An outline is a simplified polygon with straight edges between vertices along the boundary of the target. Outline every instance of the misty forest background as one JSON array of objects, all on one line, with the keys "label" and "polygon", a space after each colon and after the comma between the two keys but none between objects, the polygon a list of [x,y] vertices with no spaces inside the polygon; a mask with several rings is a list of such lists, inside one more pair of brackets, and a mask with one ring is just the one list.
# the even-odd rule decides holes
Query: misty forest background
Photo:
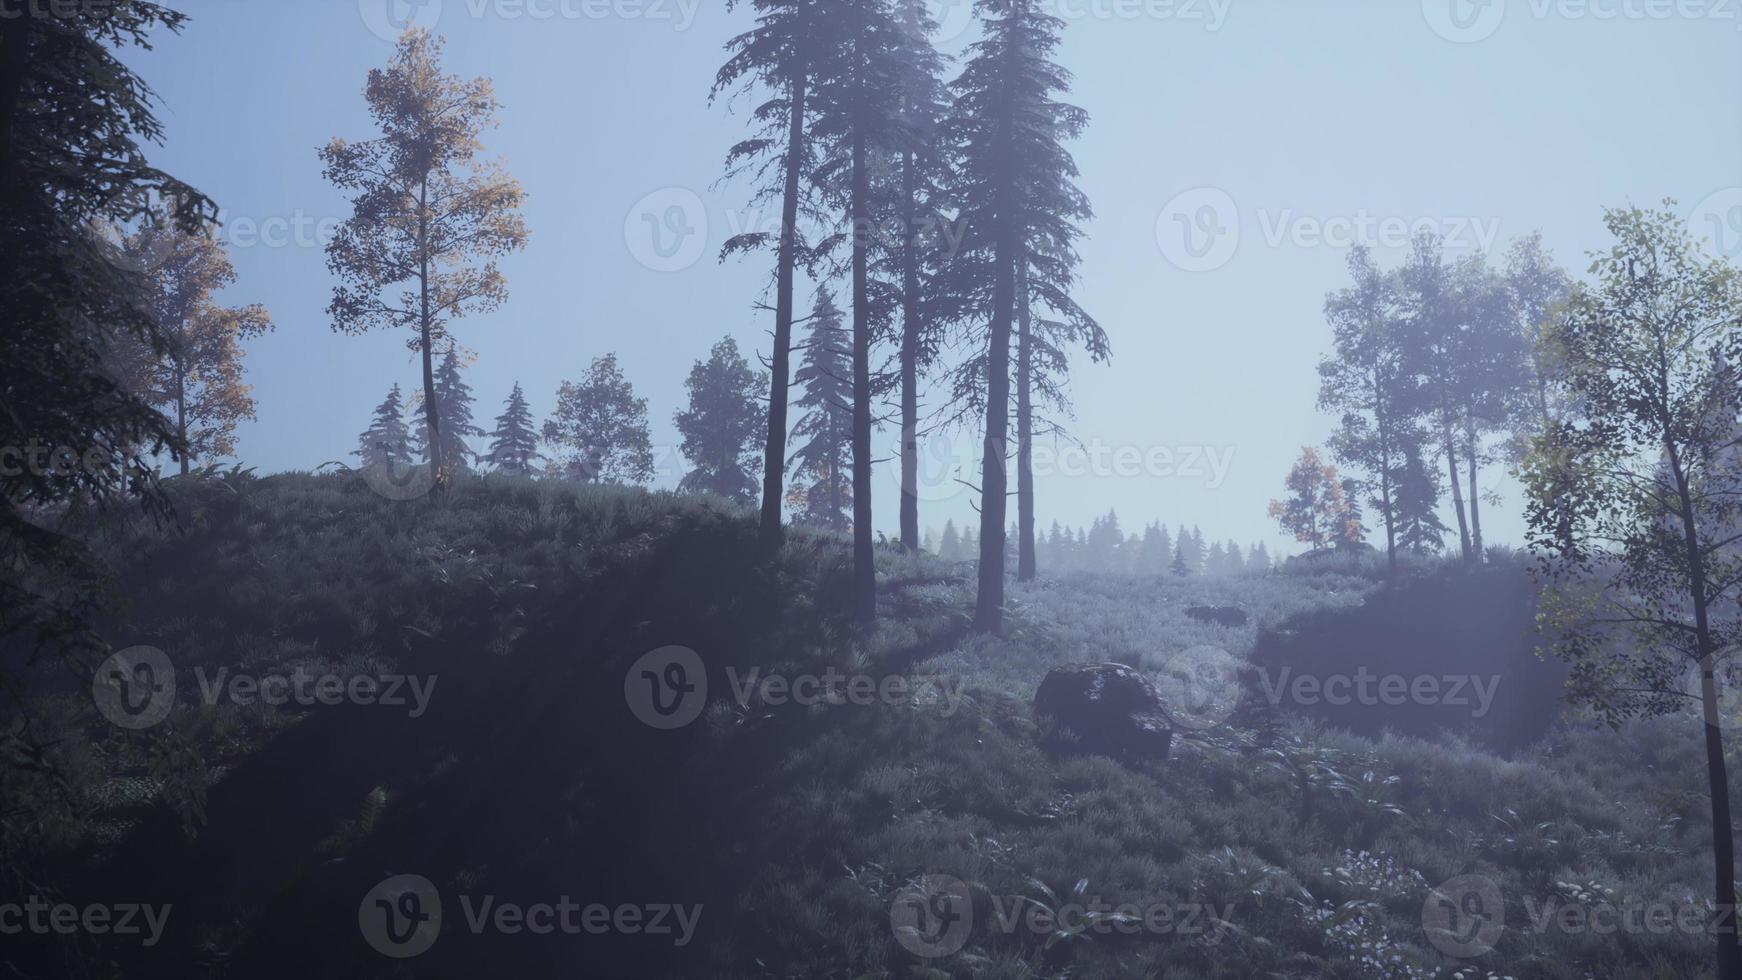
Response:
[{"label": "misty forest background", "polygon": [[[1673,202],[1620,202],[1602,215],[1609,242],[1566,268],[1536,233],[1469,255],[1422,230],[1393,262],[1359,245],[1319,315],[1328,329],[1314,406],[1334,420],[1321,443],[1279,460],[1267,517],[1298,549],[1287,557],[1178,516],[1126,526],[1112,509],[1083,527],[1051,519],[1036,477],[1036,447],[1073,442],[1072,383],[1119,354],[1120,327],[1081,305],[1079,245],[1092,213],[1071,148],[1092,122],[1057,54],[1069,27],[1038,0],[978,0],[974,43],[948,55],[921,0],[743,0],[709,99],[744,128],[723,154],[722,184],[782,220],[726,240],[719,259],[767,271],[753,305],[770,343],[673,354],[688,400],[667,410],[681,439],[682,478],[659,492],[649,404],[608,351],[553,390],[477,403],[467,321],[510,303],[504,258],[539,246],[512,163],[490,153],[497,127],[519,125],[485,79],[449,72],[440,35],[413,26],[359,83],[372,128],[336,134],[308,160],[349,205],[325,247],[332,331],[402,338],[416,376],[382,375],[378,407],[319,471],[259,475],[237,432],[267,412],[248,384],[249,344],[285,326],[249,296],[215,228],[219,203],[150,164],[158,107],[127,52],[175,42],[184,16],[154,2],[120,2],[45,12],[8,0],[0,24],[0,152],[8,364],[0,422],[0,670],[6,689],[0,852],[8,894],[165,895],[178,912],[162,948],[64,936],[0,954],[21,975],[412,975],[356,938],[356,899],[383,870],[417,866],[447,885],[530,891],[577,879],[685,896],[718,913],[694,948],[651,949],[629,936],[593,937],[586,961],[657,976],[1714,977],[1742,980],[1735,924],[1730,656],[1742,634],[1742,278]],[[165,649],[180,667],[433,673],[449,694],[424,717],[183,701],[149,731],[109,726],[90,704],[92,665],[135,643]],[[661,741],[623,717],[620,677],[638,655],[671,643],[700,649],[708,669],[867,670],[962,679],[966,708],[824,711],[717,698],[696,727]],[[1184,650],[1237,680],[1214,724],[1177,724],[1159,757],[1110,757],[1057,739],[1029,707],[1049,671],[1089,662],[1163,673]],[[890,900],[942,874],[1049,908],[1067,894],[1192,900],[1228,910],[1208,933],[1160,936],[977,932],[966,948],[927,958],[888,925]],[[1487,948],[1457,952],[1424,916],[1438,883],[1478,873],[1509,895],[1693,910],[1701,929],[1649,935],[1536,928],[1517,907]],[[1495,713],[1287,711],[1263,700],[1262,671],[1359,669],[1500,677]],[[443,946],[444,969],[561,970],[573,950],[472,938]],[[941,434],[973,446],[971,522],[938,512],[923,447]],[[1527,530],[1515,548],[1483,532],[1508,507]],[[873,478],[891,434],[900,483]],[[878,529],[872,503],[888,494],[899,520]]]}]

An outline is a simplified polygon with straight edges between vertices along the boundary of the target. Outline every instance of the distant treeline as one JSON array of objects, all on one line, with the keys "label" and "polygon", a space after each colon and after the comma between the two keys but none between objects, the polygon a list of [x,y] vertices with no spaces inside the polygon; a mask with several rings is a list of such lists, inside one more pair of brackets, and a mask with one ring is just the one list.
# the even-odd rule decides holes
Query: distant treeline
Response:
[{"label": "distant treeline", "polygon": [[[1142,533],[1124,533],[1113,510],[1094,520],[1087,530],[1065,526],[1054,520],[1047,531],[1036,536],[1036,548],[1042,567],[1057,572],[1104,572],[1130,574],[1223,575],[1270,571],[1275,566],[1263,542],[1244,549],[1235,541],[1207,543],[1199,527],[1181,528],[1176,537],[1164,523],[1146,525]],[[928,529],[923,539],[923,548],[947,561],[969,561],[978,557],[979,542],[972,527],[959,530],[953,521],[946,521],[941,533]],[[1015,561],[1014,549],[1006,547],[1010,560]]]}]

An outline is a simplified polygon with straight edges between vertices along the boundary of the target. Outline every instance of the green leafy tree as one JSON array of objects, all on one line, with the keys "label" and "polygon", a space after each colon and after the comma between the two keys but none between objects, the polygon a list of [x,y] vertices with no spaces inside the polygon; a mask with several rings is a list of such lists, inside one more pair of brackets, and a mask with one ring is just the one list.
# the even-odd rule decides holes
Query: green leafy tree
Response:
[{"label": "green leafy tree", "polygon": [[380,328],[411,330],[408,347],[421,356],[423,408],[432,468],[441,480],[452,470],[445,458],[434,358],[438,351],[452,351],[449,323],[463,315],[495,309],[506,299],[507,285],[495,259],[524,248],[528,232],[518,210],[524,197],[520,185],[497,164],[479,159],[482,132],[493,125],[498,106],[488,79],[461,80],[440,70],[441,40],[414,28],[401,37],[389,67],[369,71],[364,99],[381,136],[355,143],[336,138],[320,151],[326,180],[351,196],[352,215],[341,225],[326,250],[328,268],[338,280],[328,309],[335,331],[354,334]]},{"label": "green leafy tree", "polygon": [[1668,201],[1663,210],[1621,209],[1607,211],[1605,222],[1615,241],[1608,251],[1594,254],[1591,286],[1577,290],[1553,332],[1554,348],[1564,356],[1556,383],[1565,387],[1570,414],[1549,422],[1526,466],[1528,535],[1546,581],[1542,618],[1554,649],[1573,665],[1572,697],[1612,721],[1679,710],[1689,704],[1687,676],[1694,675],[1692,701],[1702,709],[1713,837],[1716,973],[1721,980],[1742,979],[1742,947],[1737,946],[1734,840],[1723,726],[1719,690],[1737,680],[1723,653],[1742,639],[1742,553],[1736,545],[1742,522],[1742,463],[1738,459],[1738,356],[1742,354],[1742,276],[1725,262],[1705,257]]},{"label": "green leafy tree", "polygon": [[1272,500],[1269,505],[1269,515],[1299,541],[1310,545],[1315,550],[1360,540],[1360,523],[1352,514],[1344,486],[1335,468],[1323,462],[1317,450],[1306,446],[1284,482],[1290,494],[1285,500]]},{"label": "green leafy tree", "polygon": [[1388,566],[1395,573],[1398,543],[1396,496],[1406,455],[1421,435],[1412,418],[1417,383],[1407,364],[1395,279],[1380,271],[1367,247],[1359,246],[1351,251],[1348,264],[1352,285],[1327,297],[1325,310],[1333,331],[1333,352],[1320,363],[1320,409],[1340,414],[1340,422],[1328,445],[1337,461],[1358,468],[1366,474],[1360,488],[1370,494],[1385,531]]},{"label": "green leafy tree", "polygon": [[522,476],[534,476],[543,457],[538,451],[539,437],[534,425],[534,420],[520,384],[516,382],[506,403],[503,413],[497,417],[490,447],[485,461],[497,471]]},{"label": "green leafy tree", "polygon": [[674,418],[683,441],[682,450],[693,466],[678,485],[681,492],[707,492],[745,503],[755,501],[758,486],[756,478],[760,461],[755,440],[765,432],[766,414],[758,400],[767,377],[752,370],[733,339],[727,336],[713,346],[708,361],[695,363],[687,380],[689,407]]},{"label": "green leafy tree", "polygon": [[581,483],[643,484],[652,478],[655,472],[645,399],[636,398],[613,353],[594,360],[585,379],[578,383],[562,381],[557,396],[557,409],[543,427],[543,438],[562,454],[552,462],[555,475]]},{"label": "green leafy tree", "polygon": [[213,295],[233,285],[237,277],[220,240],[209,233],[186,234],[164,220],[145,223],[120,240],[123,257],[146,275],[148,301],[166,342],[156,349],[136,336],[118,337],[114,362],[130,388],[171,419],[183,451],[178,453],[181,474],[188,474],[193,460],[210,460],[235,454],[235,430],[241,421],[255,419],[255,402],[244,379],[242,343],[273,328],[266,310],[260,306],[229,307],[218,304]]}]

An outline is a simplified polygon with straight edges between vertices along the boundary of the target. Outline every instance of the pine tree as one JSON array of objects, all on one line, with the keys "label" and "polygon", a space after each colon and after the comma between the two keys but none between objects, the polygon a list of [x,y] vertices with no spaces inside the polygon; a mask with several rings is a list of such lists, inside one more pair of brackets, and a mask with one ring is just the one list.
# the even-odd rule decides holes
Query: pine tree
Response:
[{"label": "pine tree", "polygon": [[953,520],[946,520],[940,541],[938,556],[945,561],[956,562],[964,559],[961,540]]},{"label": "pine tree", "polygon": [[1438,515],[1440,488],[1437,472],[1425,465],[1420,446],[1405,446],[1404,461],[1399,471],[1395,502],[1398,547],[1417,555],[1439,552],[1444,546],[1444,537],[1449,530]]},{"label": "pine tree", "polygon": [[706,492],[744,503],[754,502],[757,490],[756,476],[760,462],[755,441],[765,430],[766,414],[758,399],[767,378],[751,369],[732,338],[726,336],[711,348],[709,360],[695,364],[686,383],[689,394],[689,409],[677,415],[674,422],[683,440],[682,449],[694,468],[681,480],[678,491],[692,493]]},{"label": "pine tree", "polygon": [[538,435],[534,428],[534,420],[520,384],[516,382],[506,403],[504,412],[497,418],[490,449],[485,461],[497,471],[522,476],[533,476],[537,471],[536,463],[544,459],[538,451]]},{"label": "pine tree", "polygon": [[[751,116],[756,127],[752,136],[732,146],[726,161],[728,176],[748,174],[759,182],[751,200],[759,204],[781,201],[779,233],[760,231],[737,236],[725,244],[723,256],[773,247],[776,251],[774,323],[759,535],[765,548],[777,546],[781,537],[787,459],[788,401],[796,268],[812,258],[799,230],[801,212],[814,214],[803,176],[816,164],[806,128],[815,61],[826,51],[827,43],[818,35],[822,0],[748,0],[757,14],[757,27],[728,41],[729,59],[719,71],[710,98],[731,90],[756,100]],[[743,0],[728,0],[728,11]]]},{"label": "pine tree", "polygon": [[940,143],[940,124],[945,111],[946,93],[942,79],[946,61],[931,41],[938,27],[927,0],[896,0],[896,14],[903,21],[895,52],[901,68],[898,77],[901,145],[895,148],[899,171],[896,210],[903,238],[889,256],[888,280],[899,283],[901,330],[898,354],[901,487],[899,522],[902,545],[910,548],[918,527],[919,386],[921,373],[935,360],[942,340],[929,272],[947,256],[944,236],[938,233],[945,221],[942,209],[948,163]]},{"label": "pine tree", "polygon": [[1218,576],[1227,574],[1226,561],[1226,554],[1222,545],[1219,541],[1211,544],[1207,553],[1205,561],[1205,572],[1209,575]]},{"label": "pine tree", "polygon": [[1246,561],[1237,542],[1230,540],[1227,544],[1225,552],[1226,574],[1237,575],[1243,573],[1246,569]]},{"label": "pine tree", "polygon": [[1260,542],[1252,548],[1247,565],[1249,571],[1261,573],[1266,573],[1272,570],[1272,562],[1264,543]]},{"label": "pine tree", "polygon": [[[486,434],[472,423],[472,407],[474,400],[470,387],[464,382],[456,352],[451,346],[445,354],[435,375],[435,386],[437,429],[442,446],[439,456],[447,470],[447,476],[467,471],[477,455],[469,441]],[[432,464],[437,457],[428,450],[427,426],[414,424],[410,427],[413,452]],[[422,406],[422,395],[414,400],[415,406]]]},{"label": "pine tree", "polygon": [[[986,16],[981,39],[973,45],[962,75],[951,85],[956,100],[945,128],[955,165],[952,198],[960,207],[962,241],[943,275],[960,321],[975,325],[975,353],[954,387],[958,399],[977,409],[986,423],[981,480],[982,558],[973,626],[984,633],[1001,633],[1004,585],[1001,556],[1007,511],[1013,333],[1019,310],[1037,290],[1069,310],[1076,255],[1072,245],[1090,211],[1086,198],[1075,186],[1076,167],[1061,143],[1082,131],[1087,114],[1052,98],[1069,87],[1070,74],[1051,60],[1065,23],[1045,12],[1042,0],[999,0],[978,7]],[[1028,288],[1019,298],[1018,276],[1026,273]],[[1032,530],[1032,512],[1023,523]]]},{"label": "pine tree", "polygon": [[791,435],[798,444],[789,461],[794,476],[794,490],[801,502],[798,518],[801,522],[843,533],[852,525],[853,486],[850,473],[853,426],[852,394],[850,385],[849,338],[829,288],[819,287],[810,319],[809,338],[795,380],[803,392],[793,405],[801,413]]},{"label": "pine tree", "polygon": [[359,437],[359,449],[352,454],[361,458],[360,468],[367,469],[378,467],[392,468],[405,465],[412,457],[410,437],[404,418],[405,407],[400,387],[395,383],[384,400],[374,411],[372,423]]},{"label": "pine tree", "polygon": [[614,353],[593,360],[588,376],[582,383],[562,382],[559,388],[556,411],[543,427],[543,440],[568,452],[553,462],[553,468],[560,477],[584,483],[644,483],[655,474],[645,400],[635,397],[633,389],[621,371]]},{"label": "pine tree", "polygon": [[1170,567],[1171,572],[1177,577],[1185,577],[1193,574],[1193,562],[1188,558],[1187,551],[1188,538],[1183,534],[1177,546],[1174,557]]},{"label": "pine tree", "polygon": [[891,217],[894,189],[887,180],[891,155],[905,142],[898,112],[905,66],[898,51],[903,32],[886,0],[830,0],[817,8],[827,56],[815,60],[812,138],[822,157],[813,175],[827,203],[839,209],[846,219],[851,311],[850,327],[852,528],[853,536],[852,590],[855,615],[864,623],[875,617],[876,599],[872,499],[873,378],[871,364],[874,338],[887,334],[894,313],[890,283],[872,280],[873,266],[888,256],[888,244],[877,232],[881,222]]}]

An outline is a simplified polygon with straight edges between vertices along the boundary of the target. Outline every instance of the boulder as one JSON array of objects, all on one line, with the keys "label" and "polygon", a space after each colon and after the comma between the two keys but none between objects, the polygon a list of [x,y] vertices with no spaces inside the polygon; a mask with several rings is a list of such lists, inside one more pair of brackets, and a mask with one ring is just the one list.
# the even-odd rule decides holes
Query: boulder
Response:
[{"label": "boulder", "polygon": [[1144,674],[1122,663],[1065,665],[1049,671],[1036,692],[1033,708],[1045,740],[1061,747],[1122,758],[1139,757],[1165,759],[1170,749],[1174,726],[1153,683]]},{"label": "boulder", "polygon": [[1210,606],[1196,606],[1185,609],[1188,617],[1201,622],[1208,622],[1230,627],[1241,627],[1247,624],[1248,616],[1245,611],[1236,607]]}]

